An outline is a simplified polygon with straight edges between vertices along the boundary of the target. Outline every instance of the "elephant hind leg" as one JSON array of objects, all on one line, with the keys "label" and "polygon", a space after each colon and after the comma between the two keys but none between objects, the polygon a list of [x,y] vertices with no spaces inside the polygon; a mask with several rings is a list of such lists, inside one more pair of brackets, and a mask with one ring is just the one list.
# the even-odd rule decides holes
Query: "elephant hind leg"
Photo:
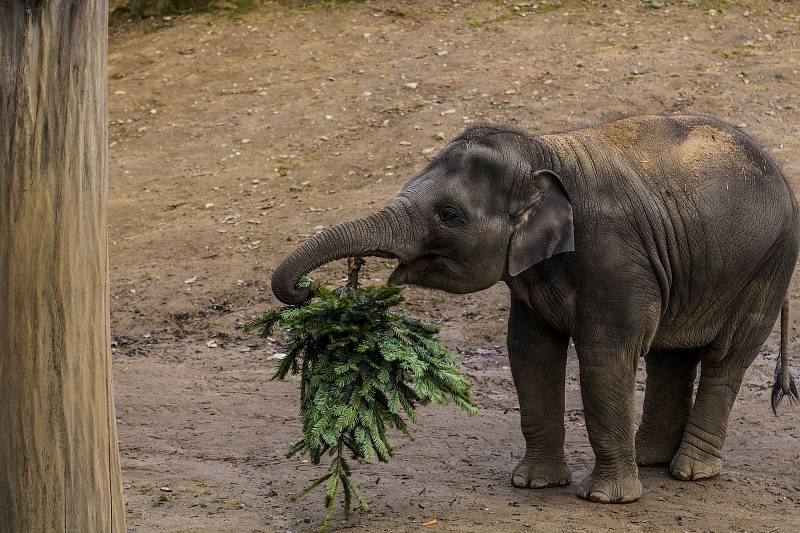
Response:
[{"label": "elephant hind leg", "polygon": [[700,356],[700,350],[677,350],[653,349],[646,355],[646,390],[641,423],[636,434],[636,460],[639,465],[646,466],[669,464],[680,446],[692,407],[692,398],[697,366]]},{"label": "elephant hind leg", "polygon": [[722,449],[726,436],[728,422],[731,410],[747,367],[757,354],[758,347],[752,347],[746,352],[738,350],[733,358],[716,365],[703,361],[697,393],[690,417],[687,422],[681,443],[670,464],[670,470],[673,477],[680,480],[699,480],[713,477],[721,473],[723,460]]},{"label": "elephant hind leg", "polygon": [[748,318],[739,322],[727,339],[713,343],[702,356],[699,382],[693,407],[685,428],[681,444],[670,464],[670,470],[673,477],[680,480],[699,480],[714,477],[721,473],[723,461],[722,449],[726,436],[730,413],[747,369],[757,355],[759,349],[768,336],[777,315],[777,311],[769,316],[757,311]]},{"label": "elephant hind leg", "polygon": [[778,254],[760,270],[759,275],[746,286],[733,306],[726,325],[716,340],[702,353],[700,379],[693,407],[687,423],[681,444],[669,467],[674,478],[682,480],[699,480],[719,475],[722,467],[722,449],[726,435],[730,413],[746,371],[756,356],[761,346],[768,337],[781,309],[794,266],[795,256],[786,254]]}]

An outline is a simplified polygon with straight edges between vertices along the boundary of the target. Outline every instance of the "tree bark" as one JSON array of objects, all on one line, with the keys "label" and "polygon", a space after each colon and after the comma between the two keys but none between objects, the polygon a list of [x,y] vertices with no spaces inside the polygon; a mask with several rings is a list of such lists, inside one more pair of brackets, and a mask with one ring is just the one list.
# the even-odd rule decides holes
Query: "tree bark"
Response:
[{"label": "tree bark", "polygon": [[111,373],[107,244],[107,0],[0,0],[0,532],[125,532]]}]

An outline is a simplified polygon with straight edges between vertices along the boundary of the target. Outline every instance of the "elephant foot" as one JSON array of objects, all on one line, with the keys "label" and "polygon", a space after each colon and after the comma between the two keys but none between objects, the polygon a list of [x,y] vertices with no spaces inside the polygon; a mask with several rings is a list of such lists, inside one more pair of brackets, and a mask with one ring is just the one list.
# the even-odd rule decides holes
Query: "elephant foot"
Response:
[{"label": "elephant foot", "polygon": [[680,444],[680,435],[675,443],[672,439],[649,437],[637,432],[635,445],[636,451],[636,461],[639,466],[653,466],[670,464]]},{"label": "elephant foot", "polygon": [[571,480],[571,472],[564,461],[548,463],[525,458],[514,468],[512,475],[512,483],[515,487],[522,488],[544,488],[548,487],[568,485]]},{"label": "elephant foot", "polygon": [[636,501],[642,496],[642,486],[636,472],[614,477],[601,476],[592,471],[581,483],[578,488],[577,495],[581,498],[600,503],[628,503]]},{"label": "elephant foot", "polygon": [[722,469],[722,458],[699,449],[690,444],[683,442],[672,460],[670,467],[671,474],[675,479],[687,481],[692,480],[699,480],[711,478],[720,474]]}]

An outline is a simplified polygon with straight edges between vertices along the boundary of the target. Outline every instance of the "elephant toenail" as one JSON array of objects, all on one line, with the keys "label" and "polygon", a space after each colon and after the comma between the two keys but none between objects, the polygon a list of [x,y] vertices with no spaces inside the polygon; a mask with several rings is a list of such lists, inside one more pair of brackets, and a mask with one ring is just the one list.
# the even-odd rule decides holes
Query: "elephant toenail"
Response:
[{"label": "elephant toenail", "polygon": [[683,471],[678,469],[674,469],[672,472],[674,477],[677,479],[682,480],[686,480],[690,479],[690,477],[687,473]]}]

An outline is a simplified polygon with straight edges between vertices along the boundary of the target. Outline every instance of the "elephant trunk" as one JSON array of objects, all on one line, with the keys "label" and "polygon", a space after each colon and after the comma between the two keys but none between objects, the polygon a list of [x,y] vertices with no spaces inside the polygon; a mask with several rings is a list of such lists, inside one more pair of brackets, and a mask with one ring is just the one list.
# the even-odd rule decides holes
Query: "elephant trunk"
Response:
[{"label": "elephant trunk", "polygon": [[368,255],[398,258],[402,261],[415,255],[415,232],[419,231],[418,225],[414,224],[409,214],[409,209],[413,207],[407,199],[397,198],[382,210],[364,218],[349,221],[333,226],[310,238],[284,259],[273,273],[271,282],[274,295],[283,303],[293,305],[300,304],[308,298],[309,289],[298,289],[296,285],[300,278],[323,264],[346,257]]}]

